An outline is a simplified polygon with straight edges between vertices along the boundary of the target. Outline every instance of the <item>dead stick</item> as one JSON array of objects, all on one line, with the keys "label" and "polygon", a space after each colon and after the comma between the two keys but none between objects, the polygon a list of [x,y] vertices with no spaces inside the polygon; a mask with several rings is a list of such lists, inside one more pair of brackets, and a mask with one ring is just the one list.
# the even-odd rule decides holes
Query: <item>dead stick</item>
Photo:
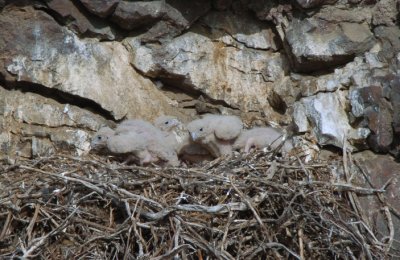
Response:
[{"label": "dead stick", "polygon": [[5,221],[2,231],[0,235],[0,240],[1,242],[4,238],[6,234],[9,227],[9,225],[11,221],[11,219],[13,215],[11,210],[9,210],[6,221]]},{"label": "dead stick", "polygon": [[[234,189],[245,202],[245,204],[249,207],[256,219],[259,224],[265,233],[269,242],[272,242],[273,240],[267,229],[257,212],[254,208],[251,203],[241,191],[234,185],[233,180],[231,175],[230,177],[230,181],[231,185]],[[282,257],[275,249],[274,251],[275,257],[279,259]]]},{"label": "dead stick", "polygon": [[51,237],[59,232],[66,227],[69,222],[70,218],[75,214],[78,209],[77,207],[64,221],[59,227],[53,230],[49,233],[46,235],[32,240],[32,246],[31,244],[28,250],[24,250],[24,254],[22,257],[22,259],[26,259],[32,257],[32,254],[34,251],[45,243],[49,237]]},{"label": "dead stick", "polygon": [[36,203],[35,210],[34,214],[27,228],[28,243],[30,243],[32,239],[32,233],[34,225],[36,222],[40,209],[40,205]]},{"label": "dead stick", "polygon": [[184,245],[177,246],[173,248],[173,249],[166,253],[162,255],[157,257],[151,258],[151,260],[164,260],[175,259],[175,256],[182,251],[192,246],[188,245],[190,244],[182,244]]},{"label": "dead stick", "polygon": [[303,230],[301,227],[298,232],[299,241],[300,255],[300,259],[302,260],[306,259],[304,257],[304,251],[303,236]]},{"label": "dead stick", "polygon": [[263,230],[267,232],[267,229],[259,216],[257,212],[254,208],[251,203],[241,191],[237,188],[233,182],[232,178],[231,177],[230,181],[233,188],[239,195],[244,201],[245,203],[250,209],[253,213],[253,214],[258,222],[262,228]]},{"label": "dead stick", "polygon": [[74,217],[71,219],[75,222],[82,223],[80,224],[85,224],[89,226],[91,226],[98,229],[107,231],[111,232],[115,232],[116,230],[112,228],[93,222],[80,218],[76,217]]},{"label": "dead stick", "polygon": [[385,206],[383,209],[385,213],[388,222],[389,234],[389,240],[387,244],[386,253],[389,253],[390,249],[391,249],[394,237],[394,227],[390,211],[389,210],[388,206]]},{"label": "dead stick", "polygon": [[[112,194],[111,194],[105,190],[98,187],[86,181],[81,180],[76,178],[66,176],[62,176],[57,174],[48,172],[30,167],[21,165],[20,168],[29,170],[41,173],[61,179],[73,182],[76,182],[81,184],[88,188],[93,190],[101,194],[114,199],[119,199],[116,195]],[[119,188],[116,186],[111,184],[111,186],[115,189],[132,198],[136,199],[140,199],[150,203],[160,208],[163,208],[162,205],[153,200],[147,198],[139,195],[133,194],[123,189]]]},{"label": "dead stick", "polygon": [[[10,209],[5,223],[4,224],[2,231],[0,235],[0,240],[1,242],[4,238],[11,222],[12,217],[13,215],[11,210]],[[24,195],[28,195],[33,189],[33,187],[30,187],[24,194]],[[21,202],[21,199],[18,199],[15,204],[16,207],[18,207]]]},{"label": "dead stick", "polygon": [[229,228],[232,222],[233,211],[229,211],[229,215],[227,223],[225,229],[221,244],[221,251],[224,251],[226,248],[226,241],[228,234]]}]

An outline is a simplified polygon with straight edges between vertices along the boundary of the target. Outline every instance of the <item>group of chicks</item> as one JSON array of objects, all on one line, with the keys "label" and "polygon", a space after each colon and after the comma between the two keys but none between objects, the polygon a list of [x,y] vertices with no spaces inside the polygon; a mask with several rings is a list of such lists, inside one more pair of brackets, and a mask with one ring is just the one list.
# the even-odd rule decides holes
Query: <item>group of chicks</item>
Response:
[{"label": "group of chicks", "polygon": [[196,162],[204,160],[209,160],[222,156],[229,155],[235,150],[243,151],[247,153],[254,149],[262,149],[267,148],[272,149],[281,148],[282,152],[289,152],[293,147],[292,141],[288,139],[282,130],[271,127],[257,127],[245,130],[240,118],[230,115],[219,115],[207,114],[198,119],[192,121],[185,125],[173,116],[162,116],[156,119],[153,125],[149,122],[139,119],[134,119],[123,121],[114,129],[107,127],[101,127],[93,137],[91,143],[91,148],[95,150],[101,150],[114,155],[120,155],[126,158],[125,163],[133,162],[139,165],[145,165],[153,163],[172,166],[179,166],[181,163],[180,159],[187,162]]}]

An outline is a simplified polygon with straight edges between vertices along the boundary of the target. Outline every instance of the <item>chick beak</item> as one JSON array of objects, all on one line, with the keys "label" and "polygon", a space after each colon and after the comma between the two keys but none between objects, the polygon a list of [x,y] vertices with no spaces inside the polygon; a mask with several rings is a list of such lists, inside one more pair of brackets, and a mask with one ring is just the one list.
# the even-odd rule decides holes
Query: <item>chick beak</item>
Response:
[{"label": "chick beak", "polygon": [[171,119],[171,125],[174,126],[178,126],[179,125],[179,121],[177,119],[173,119],[172,121]]},{"label": "chick beak", "polygon": [[195,141],[197,137],[195,132],[191,132],[190,134],[193,141]]}]

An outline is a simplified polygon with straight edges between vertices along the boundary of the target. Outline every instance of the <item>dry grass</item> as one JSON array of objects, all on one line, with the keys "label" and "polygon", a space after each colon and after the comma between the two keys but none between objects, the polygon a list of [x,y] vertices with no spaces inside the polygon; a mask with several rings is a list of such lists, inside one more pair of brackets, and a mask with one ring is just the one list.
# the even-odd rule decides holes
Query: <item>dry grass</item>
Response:
[{"label": "dry grass", "polygon": [[[125,166],[110,158],[93,155],[82,157],[63,155],[19,161],[13,165],[3,163],[0,167],[0,258],[77,259],[299,259],[382,259],[389,256],[390,238],[386,244],[378,240],[358,209],[357,195],[362,194],[375,194],[383,191],[367,188],[357,187],[347,182],[350,173],[346,156],[335,161],[304,164],[298,159],[277,158],[270,154],[261,152],[248,155],[237,155],[230,158],[220,159],[193,168],[168,168]],[[343,175],[337,175],[337,169],[342,169]]]}]

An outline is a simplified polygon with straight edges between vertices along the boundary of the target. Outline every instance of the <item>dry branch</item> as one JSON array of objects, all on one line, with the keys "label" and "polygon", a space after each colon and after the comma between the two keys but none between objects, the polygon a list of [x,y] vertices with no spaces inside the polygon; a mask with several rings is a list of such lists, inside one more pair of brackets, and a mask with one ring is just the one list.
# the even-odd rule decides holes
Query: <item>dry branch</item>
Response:
[{"label": "dry branch", "polygon": [[[347,154],[334,163],[342,165],[347,179],[331,182],[332,171],[329,162],[304,163],[300,159],[278,158],[263,152],[249,155],[237,155],[189,168],[180,167],[166,168],[127,166],[111,159],[93,155],[78,157],[67,155],[59,155],[31,160],[20,160],[14,165],[1,165],[0,184],[7,189],[0,192],[0,258],[31,257],[50,259],[90,258],[103,259],[173,259],[177,257],[184,259],[272,259],[276,258],[293,259],[326,259],[330,258],[347,259],[382,259],[390,256],[394,233],[392,215],[393,209],[384,204],[385,188],[362,187],[352,184],[353,175]],[[382,207],[390,234],[380,242],[377,235],[360,211],[357,195],[378,196],[382,202]]]}]

